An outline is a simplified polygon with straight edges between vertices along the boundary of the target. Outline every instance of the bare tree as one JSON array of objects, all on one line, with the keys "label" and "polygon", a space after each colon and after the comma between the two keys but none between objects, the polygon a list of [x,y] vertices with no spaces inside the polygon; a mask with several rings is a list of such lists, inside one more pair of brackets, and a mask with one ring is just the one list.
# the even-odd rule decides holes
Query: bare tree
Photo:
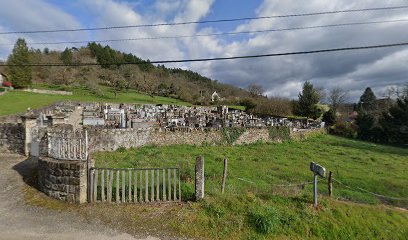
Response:
[{"label": "bare tree", "polygon": [[333,111],[337,111],[337,110],[340,105],[345,103],[347,99],[347,94],[344,90],[339,87],[334,87],[336,88],[331,89],[329,93],[328,100],[330,106]]},{"label": "bare tree", "polygon": [[315,90],[319,98],[319,102],[325,99],[327,94],[326,95],[326,90],[322,87],[315,87]]},{"label": "bare tree", "polygon": [[254,83],[249,85],[248,85],[247,89],[251,95],[251,96],[255,97],[253,96],[259,96],[263,94],[264,90],[265,89],[261,88],[263,87]]}]

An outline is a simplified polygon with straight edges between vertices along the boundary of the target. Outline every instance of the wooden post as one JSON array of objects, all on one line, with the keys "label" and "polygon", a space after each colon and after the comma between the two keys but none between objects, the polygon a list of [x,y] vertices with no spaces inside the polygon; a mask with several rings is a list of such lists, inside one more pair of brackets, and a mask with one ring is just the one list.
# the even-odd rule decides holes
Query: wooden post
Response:
[{"label": "wooden post", "polygon": [[318,198],[317,194],[318,196],[317,184],[318,180],[317,182],[318,175],[316,174],[314,174],[314,186],[313,184],[314,189],[313,193],[314,201],[314,206],[317,207],[318,205]]},{"label": "wooden post", "polygon": [[160,195],[159,197],[160,191],[160,170],[155,171],[157,172],[156,179],[156,201],[159,201],[160,199]]},{"label": "wooden post", "polygon": [[102,169],[101,174],[101,202],[105,202],[105,173],[104,175],[105,171],[106,170]]},{"label": "wooden post", "polygon": [[221,190],[223,194],[225,190],[225,186],[227,175],[227,170],[228,160],[226,157],[224,160],[224,169],[223,174],[222,185],[222,189]]},{"label": "wooden post", "polygon": [[108,195],[108,201],[109,203],[112,202],[112,196],[113,182],[113,178],[114,172],[112,171],[110,171],[108,172],[110,176],[109,175],[109,180]]},{"label": "wooden post", "polygon": [[149,202],[149,196],[148,191],[149,191],[148,189],[149,187],[148,180],[149,182],[148,175],[149,170],[145,170],[145,202]]},{"label": "wooden post", "polygon": [[178,199],[181,203],[181,173],[179,168],[178,171],[178,184],[179,192],[178,190],[179,197]]},{"label": "wooden post", "polygon": [[134,203],[138,202],[138,186],[137,179],[138,181],[137,176],[138,178],[137,174],[137,171],[134,171]]},{"label": "wooden post", "polygon": [[97,194],[98,190],[97,192],[98,184],[98,170],[96,169],[95,168],[94,173],[93,192],[94,190],[93,195],[93,201],[96,202],[97,200]]},{"label": "wooden post", "polygon": [[329,197],[331,197],[333,193],[332,190],[333,192],[332,177],[333,174],[330,170],[328,178],[328,189]]},{"label": "wooden post", "polygon": [[130,170],[128,170],[128,201],[131,202],[132,202],[133,198],[132,200],[132,171]]},{"label": "wooden post", "polygon": [[140,185],[139,200],[141,202],[143,202],[143,186],[142,181],[143,181],[142,177],[143,173],[143,170],[140,170]]},{"label": "wooden post", "polygon": [[89,191],[88,189],[89,194],[88,197],[89,195],[88,201],[90,202],[94,202],[93,195],[93,185],[95,170],[93,169],[89,171],[89,183],[88,187]]},{"label": "wooden post", "polygon": [[162,186],[163,190],[162,188],[163,192],[162,199],[163,201],[167,201],[166,194],[167,189],[166,188],[166,175],[165,177],[166,173],[166,171],[167,170],[163,169],[163,188]]},{"label": "wooden post", "polygon": [[120,178],[120,172],[118,169],[116,172],[116,202],[118,203],[120,202],[119,191],[120,186],[119,184],[120,180],[119,176]]},{"label": "wooden post", "polygon": [[177,184],[176,180],[177,182],[176,173],[176,169],[173,169],[173,179],[174,177],[173,182],[174,186],[173,191],[173,200],[176,201],[177,199],[176,192],[177,188]]},{"label": "wooden post", "polygon": [[199,200],[204,198],[204,157],[202,156],[200,156],[196,158],[195,175],[195,196],[196,200]]},{"label": "wooden post", "polygon": [[126,181],[126,171],[124,170],[123,169],[122,174],[122,198],[121,198],[123,203],[127,202],[126,201],[125,187]]},{"label": "wooden post", "polygon": [[171,201],[171,171],[169,168],[167,173],[168,175],[168,183],[167,181],[168,185],[167,183],[168,187],[168,193],[167,198],[168,196],[168,201]]},{"label": "wooden post", "polygon": [[154,186],[155,188],[154,182],[155,178],[154,173],[155,175],[155,170],[151,170],[151,188],[150,201],[153,202],[155,201],[155,191]]}]

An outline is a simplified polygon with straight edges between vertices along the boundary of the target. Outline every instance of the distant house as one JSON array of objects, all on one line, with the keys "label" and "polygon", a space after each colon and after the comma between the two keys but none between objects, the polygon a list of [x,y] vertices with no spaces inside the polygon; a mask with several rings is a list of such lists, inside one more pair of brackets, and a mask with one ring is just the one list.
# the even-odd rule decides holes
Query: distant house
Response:
[{"label": "distant house", "polygon": [[211,96],[211,100],[212,102],[217,101],[221,100],[220,99],[220,98],[219,94],[215,91]]},{"label": "distant house", "polygon": [[7,77],[2,73],[0,73],[0,86],[4,85],[3,84],[3,82],[7,81]]}]

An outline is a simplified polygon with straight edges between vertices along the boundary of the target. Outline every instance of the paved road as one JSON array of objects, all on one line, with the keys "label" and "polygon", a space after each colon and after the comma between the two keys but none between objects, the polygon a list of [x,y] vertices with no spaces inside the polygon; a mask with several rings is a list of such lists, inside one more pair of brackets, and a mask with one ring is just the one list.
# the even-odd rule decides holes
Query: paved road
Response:
[{"label": "paved road", "polygon": [[[125,240],[136,239],[129,235],[118,232],[107,227],[97,222],[89,222],[83,218],[73,213],[64,213],[26,205],[24,201],[22,189],[26,183],[22,180],[25,173],[32,171],[36,163],[30,160],[25,160],[25,157],[0,153],[0,239],[14,240],[25,239],[35,240],[40,239],[56,239],[60,240],[73,239],[82,239],[86,240],[107,239]],[[158,238],[148,237],[151,240]]]}]

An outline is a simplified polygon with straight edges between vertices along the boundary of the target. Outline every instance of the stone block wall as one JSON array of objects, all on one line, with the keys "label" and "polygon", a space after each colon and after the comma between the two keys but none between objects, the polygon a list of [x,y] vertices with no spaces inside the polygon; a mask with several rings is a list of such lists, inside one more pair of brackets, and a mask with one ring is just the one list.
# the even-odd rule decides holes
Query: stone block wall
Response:
[{"label": "stone block wall", "polygon": [[0,152],[15,153],[23,154],[24,152],[25,134],[23,125],[20,123],[0,123]]},{"label": "stone block wall", "polygon": [[68,161],[58,160],[42,157],[38,159],[38,181],[40,189],[43,192],[47,195],[56,199],[72,203],[83,203],[87,201],[87,161]]},{"label": "stone block wall", "polygon": [[175,130],[169,129],[152,129],[148,140],[148,144],[159,145],[157,146],[172,145],[187,144],[191,145],[214,144],[220,144],[223,140],[222,132],[218,129],[198,129],[194,128],[192,129]]},{"label": "stone block wall", "polygon": [[121,147],[129,148],[132,147],[139,147],[148,144],[151,131],[150,129],[92,129],[88,130],[89,142],[89,150],[94,152],[97,151],[113,151]]},{"label": "stone block wall", "polygon": [[234,144],[239,144],[237,145],[244,144],[248,144],[258,142],[267,142],[271,141],[269,137],[269,129],[267,128],[248,128],[235,142]]},{"label": "stone block wall", "polygon": [[[213,128],[204,129],[202,128],[194,128],[190,129],[186,128],[175,129],[157,128],[142,128],[140,129],[88,129],[89,141],[89,149],[91,152],[102,151],[113,151],[121,147],[129,148],[132,147],[140,147],[146,145],[156,145],[160,146],[185,144],[194,145],[199,145],[208,144],[212,145],[226,143],[221,129]],[[270,139],[268,128],[247,128],[233,144],[248,144],[258,142],[263,142],[280,141]],[[321,132],[321,129],[310,129],[300,132],[291,132],[291,138],[295,140],[300,140],[310,135]]]}]

